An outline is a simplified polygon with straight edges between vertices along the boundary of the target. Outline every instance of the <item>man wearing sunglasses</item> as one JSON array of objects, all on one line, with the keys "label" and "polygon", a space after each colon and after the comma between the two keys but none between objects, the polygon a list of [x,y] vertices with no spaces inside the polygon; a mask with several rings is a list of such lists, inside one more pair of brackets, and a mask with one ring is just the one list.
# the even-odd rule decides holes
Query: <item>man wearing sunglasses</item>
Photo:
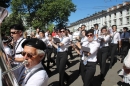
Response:
[{"label": "man wearing sunglasses", "polygon": [[[81,75],[84,85],[82,86],[90,86],[92,80],[94,76],[96,69],[96,65],[97,57],[96,59],[98,49],[100,45],[97,41],[94,40],[94,33],[92,29],[91,29],[87,31],[86,34],[86,35],[88,39],[87,38],[88,41],[83,42],[82,45],[78,43],[77,45],[81,51],[77,51],[78,54],[82,55],[82,58],[80,66],[81,64],[80,68],[81,67],[80,69]],[[82,48],[86,48],[86,52],[85,49]]]},{"label": "man wearing sunglasses", "polygon": [[32,38],[32,39],[25,40],[22,44],[23,49],[24,48],[22,53],[24,60],[27,60],[28,62],[25,66],[27,75],[26,76],[24,80],[23,81],[22,86],[47,86],[48,76],[46,72],[41,63],[41,61],[44,57],[45,54],[44,50],[46,49],[46,44],[41,40],[36,38]]},{"label": "man wearing sunglasses", "polygon": [[[26,40],[23,38],[23,34],[24,28],[23,26],[18,24],[15,24],[10,27],[10,33],[12,38],[13,38],[12,42],[13,40],[13,46],[14,44],[13,49],[13,55],[12,60],[15,62],[12,63],[12,67],[14,67],[20,65],[21,62],[23,62],[23,57],[20,53],[23,51],[23,47],[22,49],[21,44]],[[19,83],[20,78],[22,75],[25,68],[23,67],[25,66],[19,68],[14,71],[13,71],[16,78]]]}]

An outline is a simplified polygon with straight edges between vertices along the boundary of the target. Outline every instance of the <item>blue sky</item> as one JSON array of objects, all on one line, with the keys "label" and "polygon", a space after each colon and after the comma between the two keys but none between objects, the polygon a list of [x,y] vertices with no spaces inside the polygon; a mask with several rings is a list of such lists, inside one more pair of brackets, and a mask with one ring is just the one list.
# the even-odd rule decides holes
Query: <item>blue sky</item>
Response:
[{"label": "blue sky", "polygon": [[72,0],[72,1],[77,7],[76,6],[77,9],[75,13],[71,13],[71,16],[69,18],[69,23],[68,21],[69,24],[84,18],[93,14],[100,11],[105,10],[106,10],[111,7],[116,5],[121,4],[126,1],[130,1],[130,0]]}]

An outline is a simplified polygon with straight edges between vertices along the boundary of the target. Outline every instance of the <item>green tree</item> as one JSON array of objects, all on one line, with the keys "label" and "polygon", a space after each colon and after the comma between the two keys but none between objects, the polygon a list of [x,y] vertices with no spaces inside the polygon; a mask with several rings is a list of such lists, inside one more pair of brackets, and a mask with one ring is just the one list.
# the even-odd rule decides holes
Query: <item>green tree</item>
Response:
[{"label": "green tree", "polygon": [[6,8],[10,6],[10,0],[0,0],[0,6]]},{"label": "green tree", "polygon": [[27,18],[27,23],[28,21],[30,25],[35,27],[39,27],[47,25],[51,22],[61,23],[63,24],[67,22],[68,20],[69,15],[70,17],[71,12],[75,12],[76,8],[76,7],[72,2],[71,0],[12,0],[11,6],[12,6],[11,8],[13,12],[15,15],[16,17],[19,13],[21,15],[28,14],[29,16]]}]

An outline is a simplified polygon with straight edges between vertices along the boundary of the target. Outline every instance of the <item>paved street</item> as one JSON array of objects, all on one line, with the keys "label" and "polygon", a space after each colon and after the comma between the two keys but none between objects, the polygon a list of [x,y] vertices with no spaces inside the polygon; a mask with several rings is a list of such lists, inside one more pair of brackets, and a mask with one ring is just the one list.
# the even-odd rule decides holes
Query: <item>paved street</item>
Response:
[{"label": "paved street", "polygon": [[[121,77],[118,76],[117,71],[122,68],[122,64],[123,65],[117,58],[117,61],[112,68],[113,69],[108,69],[109,65],[109,61],[107,61],[107,69],[106,67],[107,73],[105,77],[105,80],[101,83],[100,83],[99,79],[100,69],[98,64],[96,67],[96,71],[93,82],[93,84],[92,82],[93,86],[117,86],[117,82],[122,80]],[[68,85],[66,86],[83,86],[83,83],[81,79],[81,76],[78,76],[79,62],[79,58],[76,54],[75,52],[74,54],[75,58],[73,60],[69,60],[71,63],[70,67],[66,69],[67,74],[70,75],[71,78]],[[49,79],[48,86],[58,86],[58,80],[59,76],[56,70],[56,66],[54,66],[51,68],[52,74],[52,75]],[[117,56],[118,58],[120,57],[118,56]]]}]

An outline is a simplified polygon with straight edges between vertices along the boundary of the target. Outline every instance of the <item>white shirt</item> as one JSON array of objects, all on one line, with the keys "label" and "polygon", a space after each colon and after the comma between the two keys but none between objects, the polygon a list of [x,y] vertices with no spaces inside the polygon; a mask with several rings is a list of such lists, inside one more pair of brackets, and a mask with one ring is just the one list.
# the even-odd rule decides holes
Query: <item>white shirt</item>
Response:
[{"label": "white shirt", "polygon": [[12,52],[10,48],[8,46],[4,46],[5,53],[10,56],[12,56]]},{"label": "white shirt", "polygon": [[[95,29],[94,31],[94,35],[98,35],[101,33],[99,29]],[[99,39],[95,36],[94,36],[94,40],[98,41],[97,40]]]},{"label": "white shirt", "polygon": [[[121,41],[120,34],[117,32],[112,32],[112,34],[111,34],[113,38],[112,40],[111,43],[118,44],[118,41]],[[113,36],[114,36],[115,37],[113,37]]]},{"label": "white shirt", "polygon": [[[103,35],[101,35],[97,37],[100,38],[99,41],[100,41],[100,47],[104,47],[109,46],[110,36],[111,35],[105,35],[107,36]],[[106,41],[104,42],[105,41],[101,42],[101,40],[100,39],[103,39]]]},{"label": "white shirt", "polygon": [[45,32],[45,37],[48,37],[48,32]]},{"label": "white shirt", "polygon": [[45,38],[41,38],[42,41],[46,44],[47,44],[47,41],[48,39],[44,37]]},{"label": "white shirt", "polygon": [[[26,40],[22,38],[24,37],[22,37],[18,39],[16,43],[15,50],[15,58],[19,58],[24,57],[20,54],[16,54],[22,52],[23,50],[22,45],[21,47],[22,43]],[[15,62],[18,64],[19,64],[19,62]]]},{"label": "white shirt", "polygon": [[96,56],[97,58],[97,52],[100,45],[101,44],[96,41],[89,42],[87,41],[88,42],[83,42],[82,46],[90,48],[90,51],[91,55],[87,56],[83,55],[85,54],[83,52],[82,60],[85,60],[87,57],[87,60],[85,61],[92,62],[96,62],[97,60]]},{"label": "white shirt", "polygon": [[88,39],[86,36],[81,39],[81,43],[86,42]]},{"label": "white shirt", "polygon": [[64,45],[60,46],[60,49],[58,46],[58,52],[63,52],[68,50],[68,48],[70,41],[69,37],[64,37],[61,39],[61,43]]},{"label": "white shirt", "polygon": [[48,78],[48,76],[45,70],[41,70],[32,75],[28,80],[26,84],[25,83],[27,79],[30,75],[32,73],[36,70],[40,68],[43,68],[42,64],[40,63],[38,64],[32,68],[27,70],[30,72],[28,73],[27,74],[22,84],[22,86],[47,86]]},{"label": "white shirt", "polygon": [[68,34],[68,35],[70,39],[71,42],[73,38],[71,34]]}]

